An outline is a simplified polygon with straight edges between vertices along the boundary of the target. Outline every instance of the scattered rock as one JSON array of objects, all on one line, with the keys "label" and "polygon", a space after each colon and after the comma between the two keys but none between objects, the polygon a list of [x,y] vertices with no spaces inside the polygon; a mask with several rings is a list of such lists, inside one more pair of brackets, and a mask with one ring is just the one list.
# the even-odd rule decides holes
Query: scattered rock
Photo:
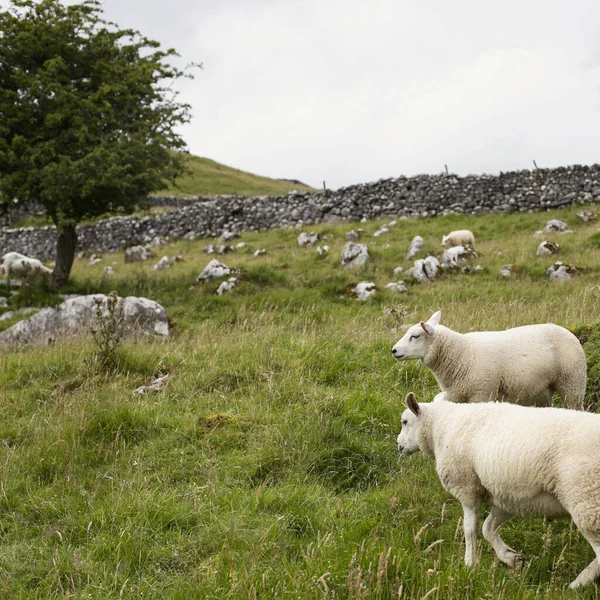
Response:
[{"label": "scattered rock", "polygon": [[483,267],[480,265],[476,265],[472,267],[468,265],[466,265],[461,268],[461,273],[466,274],[471,274],[477,272],[483,271]]},{"label": "scattered rock", "polygon": [[317,249],[316,249],[319,256],[322,256],[328,253],[330,249],[328,245],[323,245],[325,246],[318,246]]},{"label": "scattered rock", "polygon": [[499,274],[504,277],[509,277],[512,275],[514,267],[512,264],[509,264],[504,266],[499,270]]},{"label": "scattered rock", "polygon": [[363,266],[369,259],[368,247],[366,245],[349,242],[344,245],[341,255],[341,264],[347,268],[357,268]]},{"label": "scattered rock", "polygon": [[163,256],[152,268],[152,270],[156,271],[168,269],[172,266],[169,260],[168,256]]},{"label": "scattered rock", "polygon": [[297,242],[299,247],[311,247],[319,241],[319,234],[315,232],[308,233],[303,232],[298,235]]},{"label": "scattered rock", "polygon": [[231,241],[236,238],[241,236],[240,235],[240,234],[230,231],[224,231],[220,236],[218,239],[219,242],[224,243]]},{"label": "scattered rock", "polygon": [[210,281],[214,279],[218,279],[232,274],[232,270],[225,264],[213,259],[207,265],[204,269],[198,276],[196,280],[198,282],[203,282]]},{"label": "scattered rock", "polygon": [[412,240],[409,246],[405,259],[408,260],[412,259],[423,247],[425,243],[424,239],[421,236],[417,235]]},{"label": "scattered rock", "polygon": [[87,266],[93,266],[101,262],[102,261],[102,257],[100,255],[92,254],[90,258]]},{"label": "scattered rock", "polygon": [[404,281],[399,281],[395,282],[391,282],[385,285],[386,289],[389,289],[394,292],[399,293],[405,293],[408,291]]},{"label": "scattered rock", "polygon": [[218,296],[220,296],[227,292],[231,291],[234,288],[238,281],[238,277],[232,277],[227,280],[221,283],[215,293]]},{"label": "scattered rock", "polygon": [[398,275],[404,271],[402,270],[404,270],[402,266],[397,266],[393,271],[393,275]]},{"label": "scattered rock", "polygon": [[568,224],[562,220],[552,219],[547,222],[543,230],[547,232],[552,231],[557,231],[562,232],[568,230]]},{"label": "scattered rock", "polygon": [[0,308],[5,308],[8,306],[6,297],[0,296]]},{"label": "scattered rock", "polygon": [[577,275],[578,269],[573,265],[565,264],[560,261],[558,261],[546,270],[546,274],[549,278],[550,281],[556,281],[558,282],[571,280],[573,276]]},{"label": "scattered rock", "polygon": [[262,248],[264,249],[257,249],[253,254],[253,256],[257,257],[263,255],[267,253],[266,249]]},{"label": "scattered rock", "polygon": [[597,213],[588,211],[582,211],[576,213],[576,216],[586,223],[597,219],[598,215]]},{"label": "scattered rock", "polygon": [[168,236],[167,238],[159,236],[155,236],[147,245],[146,243],[146,249],[152,248],[156,248],[168,244]]},{"label": "scattered rock", "polygon": [[[54,341],[60,337],[75,337],[89,334],[90,328],[96,321],[96,299],[102,300],[102,310],[106,312],[106,296],[99,294],[76,297],[65,301],[55,308],[45,308],[30,318],[19,322],[8,329],[0,333],[0,344],[11,345],[44,345]],[[165,336],[169,333],[167,313],[164,307],[154,301],[140,297],[127,297],[118,299],[117,309],[120,314],[121,336],[153,335]]]},{"label": "scattered rock", "polygon": [[397,221],[395,220],[393,220],[389,222],[387,226],[390,227],[392,227],[397,225]]},{"label": "scattered rock", "polygon": [[105,266],[103,270],[103,274],[107,276],[111,276],[115,274],[115,272],[112,266]]},{"label": "scattered rock", "polygon": [[235,248],[229,245],[216,245],[210,244],[204,247],[204,252],[208,254],[216,254],[221,255],[235,251]]},{"label": "scattered rock", "polygon": [[533,235],[533,237],[540,237],[544,235],[544,232],[541,230],[537,230]]},{"label": "scattered rock", "polygon": [[169,379],[170,375],[168,374],[154,380],[151,384],[145,386],[141,386],[134,390],[134,393],[143,395],[161,390],[165,385]]},{"label": "scattered rock", "polygon": [[374,232],[373,237],[378,237],[383,234],[389,232],[389,228],[385,226],[381,226]]},{"label": "scattered rock", "polygon": [[551,255],[555,254],[559,252],[559,244],[549,241],[543,241],[538,247],[536,251],[536,255],[538,256]]},{"label": "scattered rock", "polygon": [[155,254],[144,247],[138,245],[126,249],[124,257],[124,262],[127,263],[142,261],[144,261],[155,256]]},{"label": "scattered rock", "polygon": [[237,249],[242,249],[246,247],[246,243],[244,242],[239,242],[236,246]]},{"label": "scattered rock", "polygon": [[412,277],[421,283],[433,281],[437,276],[438,270],[440,267],[439,261],[433,256],[429,256],[425,259],[419,259],[414,262],[414,266],[409,269],[405,272],[405,276]]},{"label": "scattered rock", "polygon": [[372,282],[368,282],[364,281],[357,284],[352,290],[357,296],[357,300],[361,301],[365,301],[376,292],[376,285]]},{"label": "scattered rock", "polygon": [[358,241],[359,237],[360,237],[358,231],[354,230],[345,233],[345,241],[350,242],[354,242]]}]

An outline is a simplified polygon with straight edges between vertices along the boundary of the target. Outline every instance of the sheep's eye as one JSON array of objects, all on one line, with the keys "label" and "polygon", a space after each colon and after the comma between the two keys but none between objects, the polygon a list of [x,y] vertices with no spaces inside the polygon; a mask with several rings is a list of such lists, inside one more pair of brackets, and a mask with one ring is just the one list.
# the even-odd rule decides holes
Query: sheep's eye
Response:
[{"label": "sheep's eye", "polygon": [[420,336],[421,335],[412,334],[409,339],[410,340],[414,339],[418,339]]},{"label": "sheep's eye", "polygon": [[402,424],[403,426],[407,424],[407,420],[402,420]]}]

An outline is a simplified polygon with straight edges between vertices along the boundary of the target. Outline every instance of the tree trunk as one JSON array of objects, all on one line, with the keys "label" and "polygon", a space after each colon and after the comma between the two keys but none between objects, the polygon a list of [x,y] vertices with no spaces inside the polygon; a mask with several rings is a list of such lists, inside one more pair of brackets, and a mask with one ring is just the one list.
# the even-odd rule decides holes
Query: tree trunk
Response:
[{"label": "tree trunk", "polygon": [[77,236],[74,225],[62,226],[62,230],[59,233],[57,241],[57,248],[55,266],[50,278],[50,285],[51,289],[56,290],[65,285],[68,281],[75,255]]}]

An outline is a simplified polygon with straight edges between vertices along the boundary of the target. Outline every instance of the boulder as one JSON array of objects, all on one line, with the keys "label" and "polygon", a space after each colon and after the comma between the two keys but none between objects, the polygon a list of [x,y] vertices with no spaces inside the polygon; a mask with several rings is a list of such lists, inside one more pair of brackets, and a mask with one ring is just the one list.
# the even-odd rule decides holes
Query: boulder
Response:
[{"label": "boulder", "polygon": [[433,256],[429,256],[425,259],[419,259],[414,262],[414,266],[406,271],[405,276],[412,277],[421,283],[433,281],[437,276],[440,265],[439,261]]},{"label": "boulder", "polygon": [[551,255],[555,254],[559,252],[559,244],[549,241],[543,241],[538,247],[536,251],[536,255],[539,256]]},{"label": "boulder", "polygon": [[357,300],[361,301],[365,301],[376,292],[376,285],[372,282],[368,282],[364,281],[357,284],[352,290],[357,296]]},{"label": "boulder", "polygon": [[598,215],[597,213],[588,211],[583,211],[575,213],[577,214],[575,215],[582,220],[582,221],[587,223],[588,222],[597,219]]},{"label": "boulder", "polygon": [[319,241],[319,234],[315,232],[308,233],[303,232],[298,235],[297,242],[299,247],[311,247]]},{"label": "boulder", "polygon": [[509,277],[511,276],[513,272],[513,268],[514,268],[512,264],[509,264],[504,266],[499,270],[499,274],[503,277]]},{"label": "boulder", "polygon": [[552,231],[556,231],[563,232],[569,229],[569,227],[567,223],[563,221],[555,219],[550,219],[546,224],[543,230],[547,232]]},{"label": "boulder", "polygon": [[[90,333],[91,328],[96,322],[97,299],[101,301],[101,310],[106,314],[106,303],[107,297],[101,294],[76,297],[65,301],[55,308],[45,308],[30,318],[19,322],[8,329],[0,333],[0,345],[28,345],[35,346],[48,344],[59,338],[84,336]],[[143,335],[167,336],[169,332],[167,313],[164,307],[154,301],[141,297],[127,297],[118,299],[117,308],[122,336],[129,337]]]},{"label": "boulder", "polygon": [[398,282],[392,282],[388,283],[385,287],[390,290],[397,293],[405,293],[408,291],[404,281],[396,281]]},{"label": "boulder", "polygon": [[344,247],[341,254],[341,264],[347,268],[357,268],[363,266],[369,259],[368,247],[366,245],[349,242]]},{"label": "boulder", "polygon": [[374,232],[373,237],[378,237],[383,234],[389,232],[389,228],[385,226],[381,226]]},{"label": "boulder", "polygon": [[408,260],[412,259],[423,247],[425,243],[424,239],[421,236],[417,235],[412,240],[409,246],[405,259]]},{"label": "boulder", "polygon": [[267,251],[263,248],[264,249],[257,249],[253,254],[253,256],[257,257],[260,256],[265,255]]},{"label": "boulder", "polygon": [[127,263],[142,261],[144,261],[155,256],[155,254],[144,247],[138,245],[126,249],[124,257],[124,262]]},{"label": "boulder", "polygon": [[317,254],[320,256],[322,256],[328,253],[330,248],[329,247],[328,245],[323,245],[322,247],[320,246],[317,247]]},{"label": "boulder", "polygon": [[153,266],[152,270],[156,271],[168,269],[172,266],[170,262],[168,256],[164,256]]},{"label": "boulder", "polygon": [[198,276],[196,280],[198,282],[203,282],[210,281],[214,279],[218,279],[232,274],[232,270],[225,264],[213,259],[208,263],[204,269]]},{"label": "boulder", "polygon": [[219,242],[224,243],[231,241],[236,238],[241,236],[240,235],[240,234],[230,231],[224,231],[220,236],[218,239]]},{"label": "boulder", "polygon": [[215,293],[218,296],[220,296],[227,292],[231,291],[234,288],[238,281],[238,277],[232,277],[227,280],[221,283]]},{"label": "boulder", "polygon": [[549,278],[550,281],[561,282],[568,281],[572,279],[572,277],[576,275],[578,270],[574,265],[565,264],[560,261],[558,261],[546,270],[546,274]]}]

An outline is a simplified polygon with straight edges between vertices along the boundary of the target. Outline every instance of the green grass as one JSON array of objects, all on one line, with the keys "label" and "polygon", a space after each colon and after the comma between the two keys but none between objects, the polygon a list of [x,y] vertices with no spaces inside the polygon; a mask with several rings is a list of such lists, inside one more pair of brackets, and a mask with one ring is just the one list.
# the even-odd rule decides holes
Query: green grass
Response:
[{"label": "green grass", "polygon": [[[437,389],[432,375],[417,363],[395,363],[389,351],[405,327],[441,308],[443,323],[460,331],[501,328],[549,320],[572,328],[600,322],[600,248],[587,244],[598,225],[577,223],[575,207],[542,214],[494,215],[403,221],[379,238],[370,237],[381,222],[364,223],[372,259],[359,273],[348,272],[338,265],[345,232],[358,224],[314,226],[332,249],[327,257],[318,257],[314,249],[298,249],[295,229],[243,234],[247,248],[220,259],[241,272],[241,283],[226,297],[213,296],[219,282],[194,286],[195,277],[211,258],[201,251],[207,240],[166,245],[157,255],[181,253],[185,260],[164,272],[152,272],[152,263],[123,264],[123,254],[105,255],[101,264],[88,268],[86,259],[76,260],[69,292],[109,292],[150,297],[164,303],[174,324],[170,338],[124,344],[108,373],[95,358],[93,341],[61,342],[45,349],[5,351],[0,354],[0,538],[0,598],[193,598],[420,598],[437,587],[432,599],[527,598],[598,598],[597,589],[570,592],[566,586],[591,559],[591,549],[569,522],[526,519],[504,525],[504,540],[525,555],[525,569],[516,573],[498,564],[490,547],[480,538],[478,569],[464,568],[460,504],[442,489],[431,460],[417,454],[399,461],[395,446],[405,394],[412,389],[419,398],[431,398]],[[441,235],[456,227],[473,229],[485,271],[471,275],[447,274],[433,284],[411,285],[405,296],[382,289],[402,260],[412,236],[422,234],[430,251],[439,251]],[[539,240],[531,236],[550,218],[565,218],[576,231],[571,236],[549,235],[561,244],[559,259],[588,269],[568,284],[549,284],[542,272],[554,259],[534,256]],[[372,279],[380,289],[369,302],[359,303],[347,295],[348,285]],[[135,388],[166,372],[172,375],[164,391],[147,397],[132,394]],[[518,267],[510,280],[502,279],[496,272],[507,262]],[[116,259],[115,278],[102,277],[102,268]],[[30,289],[28,300],[43,302],[43,294]],[[430,554],[423,551],[439,539],[444,540]],[[253,250],[265,247],[268,254],[254,258]],[[26,298],[12,297],[11,305],[22,306]],[[428,523],[417,543],[414,535]]]},{"label": "green grass", "polygon": [[210,159],[190,155],[185,165],[188,171],[177,180],[174,186],[155,192],[158,195],[195,196],[212,196],[222,194],[245,196],[272,195],[282,195],[292,190],[310,191],[312,188],[252,174],[241,170],[226,166]]}]

